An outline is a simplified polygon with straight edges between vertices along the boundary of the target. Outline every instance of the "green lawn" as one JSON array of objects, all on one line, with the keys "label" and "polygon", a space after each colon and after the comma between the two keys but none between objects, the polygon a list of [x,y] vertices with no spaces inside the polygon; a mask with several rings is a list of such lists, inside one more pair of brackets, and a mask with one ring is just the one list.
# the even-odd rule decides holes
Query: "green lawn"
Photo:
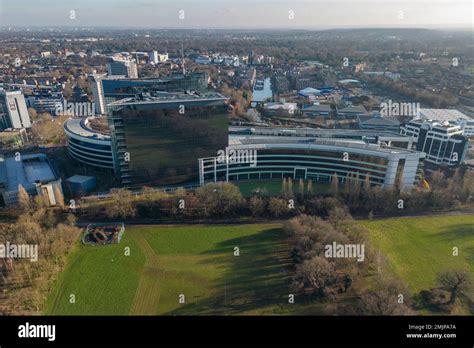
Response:
[{"label": "green lawn", "polygon": [[[45,313],[55,315],[116,315],[199,314],[204,315],[221,314],[323,314],[325,305],[318,302],[308,302],[306,298],[296,298],[296,304],[288,305],[288,273],[291,269],[290,251],[280,224],[244,224],[233,225],[127,226],[124,238],[119,245],[94,247],[79,245],[69,257],[67,267],[56,283],[46,304]],[[413,294],[434,287],[437,272],[449,268],[468,269],[474,277],[474,216],[446,216],[438,217],[398,218],[360,222],[369,227],[372,243],[387,257],[389,269],[405,281]],[[358,278],[357,283],[370,291],[372,281],[368,278]],[[181,293],[185,295],[185,304],[180,304],[177,299]],[[452,256],[452,247],[459,247],[459,256]],[[76,304],[68,302],[70,294],[75,294]],[[130,247],[131,256],[124,256],[124,247]],[[239,247],[240,256],[234,256],[234,247]]]},{"label": "green lawn", "polygon": [[[287,284],[286,270],[290,263],[287,244],[283,240],[281,226],[272,224],[256,224],[232,226],[221,225],[217,226],[128,226],[124,238],[119,245],[93,247],[80,245],[70,257],[67,268],[58,281],[47,303],[45,313],[58,315],[113,314],[117,315],[136,314],[154,315],[159,314],[236,314],[273,313],[281,311],[287,300]],[[71,305],[68,301],[70,293],[76,295],[76,303]],[[178,303],[179,294],[185,294],[185,305]],[[132,254],[125,257],[123,249],[129,245]],[[239,247],[240,256],[234,256],[234,247]]]},{"label": "green lawn", "polygon": [[[278,195],[282,193],[282,179],[273,179],[269,180],[261,180],[237,181],[231,182],[239,188],[243,196],[247,197],[253,195],[256,190],[264,194],[271,195]],[[313,193],[315,194],[326,193],[329,189],[329,185],[321,183],[313,182]],[[299,186],[298,181],[293,181],[293,191],[297,194],[299,191]],[[305,192],[307,192],[307,181],[305,181]]]},{"label": "green lawn", "polygon": [[[85,246],[80,244],[69,257],[67,268],[61,275],[46,305],[46,314],[88,314],[93,315],[106,314],[127,314],[145,263],[145,257],[138,245],[136,240],[131,235],[126,233],[120,245],[106,246]],[[124,257],[124,246],[129,246],[131,250],[130,256]],[[75,304],[68,303],[71,293],[75,296]]]},{"label": "green lawn", "polygon": [[[388,259],[390,268],[405,281],[410,291],[414,294],[437,286],[436,281],[436,276],[439,271],[452,268],[458,268],[470,271],[474,281],[474,216],[470,215],[462,216],[442,216],[430,217],[396,218],[363,222],[370,229],[370,236],[374,246],[382,251]],[[460,256],[453,256],[453,247],[458,247]]]}]

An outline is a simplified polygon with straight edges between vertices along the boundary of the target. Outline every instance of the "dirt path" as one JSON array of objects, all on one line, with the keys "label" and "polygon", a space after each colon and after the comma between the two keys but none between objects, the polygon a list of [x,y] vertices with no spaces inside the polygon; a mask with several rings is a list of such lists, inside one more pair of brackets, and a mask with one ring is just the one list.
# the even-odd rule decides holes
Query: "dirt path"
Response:
[{"label": "dirt path", "polygon": [[140,234],[138,234],[136,239],[146,258],[145,265],[134,298],[129,314],[132,315],[156,315],[156,310],[159,304],[161,292],[160,289],[160,281],[162,278],[164,272],[160,265],[158,258],[146,239]]}]

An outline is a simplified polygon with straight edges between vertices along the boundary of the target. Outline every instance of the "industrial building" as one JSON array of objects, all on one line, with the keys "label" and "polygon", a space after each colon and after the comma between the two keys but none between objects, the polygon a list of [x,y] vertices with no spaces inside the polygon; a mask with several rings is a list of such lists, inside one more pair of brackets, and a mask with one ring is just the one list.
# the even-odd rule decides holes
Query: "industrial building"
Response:
[{"label": "industrial building", "polygon": [[361,129],[379,131],[389,131],[399,133],[400,129],[400,121],[395,117],[381,116],[379,113],[374,115],[358,115],[357,117],[360,130]]},{"label": "industrial building", "polygon": [[63,194],[62,187],[62,181],[54,172],[50,164],[46,155],[41,153],[36,154],[22,155],[18,153],[14,156],[0,156],[0,190],[3,206],[12,206],[18,204],[18,195],[19,187],[22,186],[30,196],[43,195],[50,205],[56,205],[59,198],[57,194]]}]

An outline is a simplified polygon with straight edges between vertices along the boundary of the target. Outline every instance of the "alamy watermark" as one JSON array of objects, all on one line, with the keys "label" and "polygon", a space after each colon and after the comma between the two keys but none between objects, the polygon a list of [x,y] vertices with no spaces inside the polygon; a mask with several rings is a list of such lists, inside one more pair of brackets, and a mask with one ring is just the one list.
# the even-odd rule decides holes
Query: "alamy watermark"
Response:
[{"label": "alamy watermark", "polygon": [[365,258],[365,248],[364,244],[340,244],[333,242],[334,243],[325,245],[324,249],[325,251],[324,256],[327,258],[356,258],[358,262],[363,262]]},{"label": "alamy watermark", "polygon": [[69,102],[65,99],[62,104],[58,103],[55,108],[55,116],[69,116],[86,117],[95,116],[95,102]]},{"label": "alamy watermark", "polygon": [[219,150],[217,154],[218,154],[217,161],[218,163],[239,164],[250,164],[250,167],[256,167],[257,163],[257,149],[229,149],[228,147],[224,150]]},{"label": "alamy watermark", "polygon": [[38,245],[26,244],[15,244],[8,242],[4,244],[0,243],[0,258],[9,259],[19,258],[30,259],[31,262],[36,262],[38,259]]},{"label": "alamy watermark", "polygon": [[50,341],[55,341],[56,333],[56,326],[52,325],[44,324],[46,325],[31,324],[27,321],[24,325],[19,325],[18,330],[18,338],[46,338]]},{"label": "alamy watermark", "polygon": [[420,102],[413,103],[405,102],[395,102],[390,99],[389,98],[388,102],[382,102],[380,105],[380,115],[389,117],[392,116],[404,116],[419,117],[420,113]]}]

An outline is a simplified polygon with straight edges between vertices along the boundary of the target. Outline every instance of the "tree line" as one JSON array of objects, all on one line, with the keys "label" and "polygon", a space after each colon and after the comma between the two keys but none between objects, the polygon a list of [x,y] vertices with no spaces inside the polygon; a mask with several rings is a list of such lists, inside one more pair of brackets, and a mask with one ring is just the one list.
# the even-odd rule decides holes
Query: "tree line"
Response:
[{"label": "tree line", "polygon": [[[429,309],[434,312],[451,313],[459,301],[472,307],[471,292],[473,288],[473,283],[469,272],[463,269],[448,269],[440,271],[437,275],[435,288],[422,290],[419,294],[412,294],[403,280],[396,276],[384,255],[372,246],[368,238],[368,231],[364,226],[354,221],[345,206],[334,206],[324,218],[314,216],[302,215],[291,219],[284,225],[292,250],[293,270],[289,286],[294,295],[305,297],[309,301],[329,302],[332,314],[347,315],[414,315],[418,310]],[[357,245],[362,252],[362,258],[355,258],[361,255],[347,254],[347,250],[355,250]],[[335,244],[341,246],[341,254],[328,253]]]},{"label": "tree line", "polygon": [[355,174],[348,174],[343,181],[337,175],[333,176],[328,190],[321,192],[315,192],[316,182],[299,180],[296,184],[291,178],[282,179],[281,193],[269,194],[265,188],[257,189],[248,197],[244,197],[237,186],[227,182],[211,183],[193,190],[178,189],[172,193],[166,193],[146,187],[139,197],[124,189],[113,189],[107,201],[90,202],[81,208],[81,213],[91,218],[114,219],[118,218],[129,219],[154,219],[177,220],[216,219],[234,219],[250,217],[257,218],[289,218],[303,214],[324,216],[337,205],[342,204],[348,207],[350,213],[371,218],[375,215],[386,216],[402,215],[437,210],[459,209],[474,202],[474,172],[458,170],[449,178],[443,172],[435,172],[430,176],[430,189],[417,187],[407,192],[398,187],[386,188],[371,185],[368,175],[363,181]]},{"label": "tree line", "polygon": [[80,229],[76,227],[76,218],[73,214],[69,214],[61,221],[58,217],[57,212],[51,209],[41,195],[31,199],[24,189],[20,187],[20,208],[22,212],[14,224],[0,224],[0,244],[6,246],[17,245],[37,246],[37,260],[33,262],[26,258],[0,258],[0,315],[36,315],[41,314],[47,296],[51,291],[55,280],[64,267],[67,255],[78,240],[81,233]]}]

